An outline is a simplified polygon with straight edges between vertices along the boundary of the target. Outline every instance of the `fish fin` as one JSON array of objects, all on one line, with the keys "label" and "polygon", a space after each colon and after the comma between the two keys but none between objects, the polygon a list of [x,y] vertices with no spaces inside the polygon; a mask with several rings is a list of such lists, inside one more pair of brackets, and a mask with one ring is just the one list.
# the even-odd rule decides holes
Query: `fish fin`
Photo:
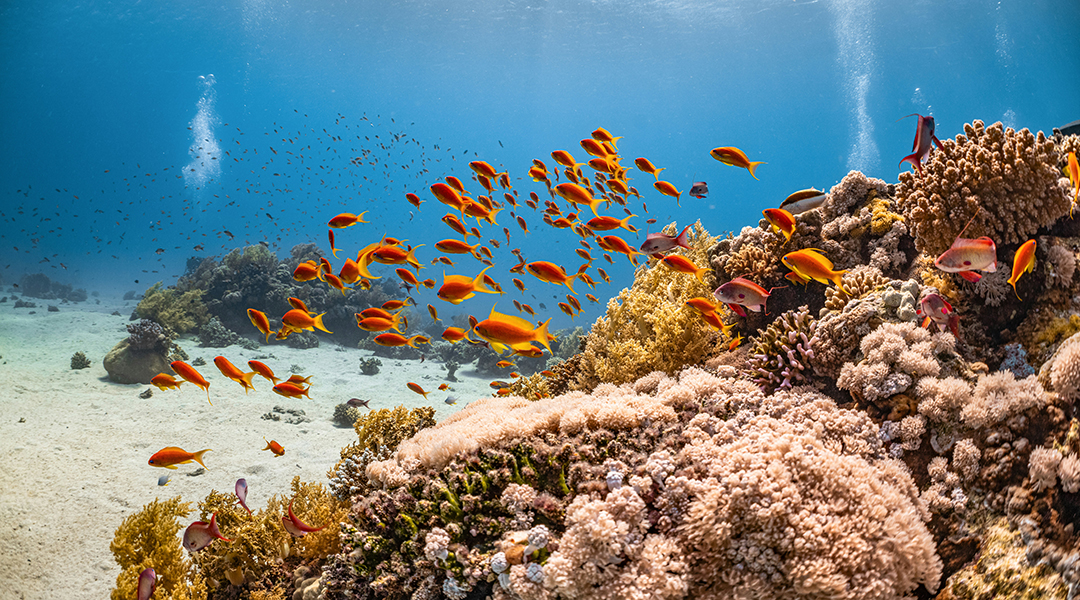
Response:
[{"label": "fish fin", "polygon": [[687,242],[688,238],[687,236],[690,226],[686,225],[680,234],[675,238],[674,243],[678,246],[680,246],[687,249],[691,249]]},{"label": "fish fin", "polygon": [[768,164],[762,161],[757,161],[755,162],[750,162],[747,168],[750,173],[756,180],[758,179],[756,176],[755,171],[758,165]]},{"label": "fish fin", "polygon": [[209,470],[202,461],[204,453],[212,450],[210,449],[204,449],[193,454],[192,458],[205,469]]},{"label": "fish fin", "polygon": [[536,335],[536,341],[538,341],[547,349],[550,354],[553,354],[552,350],[549,344],[548,324],[550,323],[550,318],[534,330]]},{"label": "fish fin", "polygon": [[314,318],[314,323],[315,327],[327,333],[333,333],[327,329],[323,323],[323,319],[322,318],[326,313],[321,313]]},{"label": "fish fin", "polygon": [[241,376],[245,390],[245,393],[247,393],[249,389],[254,389],[253,382],[253,378],[257,373],[253,371]]},{"label": "fish fin", "polygon": [[748,305],[744,308],[746,308],[754,312],[761,312],[762,308],[763,305]]},{"label": "fish fin", "polygon": [[956,274],[958,275],[966,280],[976,284],[980,280],[982,276],[972,271],[961,271]]},{"label": "fish fin", "polygon": [[572,288],[573,281],[579,277],[585,271],[580,271],[573,275],[566,278],[564,282],[566,286],[570,291],[576,295],[576,291]]},{"label": "fish fin", "polygon": [[728,307],[736,314],[741,317],[745,317],[747,316],[746,312],[741,305],[736,304],[732,303],[728,303]]},{"label": "fish fin", "polygon": [[930,325],[931,320],[929,316],[928,316],[923,319],[921,326],[923,328],[929,328],[929,323]]},{"label": "fish fin", "polygon": [[914,166],[921,172],[921,163],[917,152],[904,157],[899,163],[898,168],[902,168],[903,163],[908,163]]}]

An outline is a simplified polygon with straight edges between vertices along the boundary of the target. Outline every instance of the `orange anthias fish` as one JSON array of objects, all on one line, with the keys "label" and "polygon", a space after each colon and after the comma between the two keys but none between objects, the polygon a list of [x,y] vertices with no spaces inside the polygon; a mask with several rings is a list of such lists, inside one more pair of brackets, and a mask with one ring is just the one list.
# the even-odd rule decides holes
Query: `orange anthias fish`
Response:
[{"label": "orange anthias fish", "polygon": [[272,440],[268,442],[264,436],[264,441],[268,445],[262,451],[269,450],[277,457],[283,456],[285,451],[283,447],[277,442]]},{"label": "orange anthias fish", "polygon": [[212,405],[209,395],[209,387],[210,383],[195,369],[190,365],[182,361],[174,361],[170,363],[171,368],[186,381],[190,382],[206,391],[208,402]]},{"label": "orange anthias fish", "polygon": [[412,382],[408,382],[407,387],[412,391],[425,397],[425,401],[427,398],[427,396],[430,392],[425,391],[420,385]]},{"label": "orange anthias fish", "polygon": [[299,263],[293,273],[293,279],[299,282],[304,282],[313,280],[317,278],[321,278],[322,273],[320,267],[310,262]]},{"label": "orange anthias fish", "polygon": [[1072,219],[1073,211],[1080,197],[1080,162],[1078,162],[1075,152],[1069,152],[1068,159],[1067,168],[1070,181],[1074,188],[1074,197],[1070,209],[1070,217]]},{"label": "orange anthias fish", "polygon": [[671,254],[665,257],[662,262],[676,272],[695,275],[699,282],[704,283],[704,275],[710,271],[710,267],[699,267],[688,259],[680,255]]},{"label": "orange anthias fish", "polygon": [[557,163],[569,169],[574,169],[585,163],[577,163],[569,152],[562,150],[556,150],[551,153],[553,160]]},{"label": "orange anthias fish", "polygon": [[151,378],[151,384],[158,388],[159,390],[164,391],[171,389],[180,389],[180,385],[185,381],[178,381],[170,375],[163,373],[161,373]]},{"label": "orange anthias fish", "polygon": [[365,211],[357,215],[350,213],[342,213],[332,218],[328,223],[329,227],[338,229],[352,226],[358,223],[369,223],[362,220],[367,211]]},{"label": "orange anthias fish", "polygon": [[268,366],[261,362],[256,360],[249,360],[248,363],[249,367],[253,369],[253,371],[268,380],[273,384],[277,384],[280,379],[276,377],[273,371]]},{"label": "orange anthias fish", "polygon": [[470,245],[462,241],[454,239],[445,239],[435,243],[435,248],[445,253],[452,254],[472,254],[475,259],[480,260],[480,256],[478,250],[480,244]]},{"label": "orange anthias fish", "polygon": [[638,265],[635,255],[642,254],[633,249],[623,240],[616,236],[604,236],[596,238],[597,243],[605,250],[625,254],[632,263]]},{"label": "orange anthias fish", "polygon": [[658,176],[659,172],[666,169],[664,168],[656,168],[647,158],[639,157],[633,161],[638,169],[648,174],[652,174],[659,182]]},{"label": "orange anthias fish", "polygon": [[956,238],[950,248],[940,255],[935,261],[935,265],[944,272],[955,273],[967,280],[973,282],[978,282],[982,277],[974,271],[996,272],[996,246],[991,238],[984,236],[976,239]]},{"label": "orange anthias fish", "polygon": [[408,338],[396,333],[384,333],[374,337],[374,342],[380,345],[390,347],[398,347],[407,345],[413,348],[417,348],[417,344],[426,343],[430,343],[430,339],[425,336],[418,334]]},{"label": "orange anthias fish", "polygon": [[410,246],[408,249],[403,249],[397,246],[385,245],[380,246],[371,252],[371,257],[377,262],[384,264],[400,264],[407,263],[418,270],[422,267],[415,255],[416,250],[424,245],[421,244],[415,247]]},{"label": "orange anthias fish", "polygon": [[573,280],[580,276],[580,272],[573,275],[567,275],[566,271],[560,266],[550,262],[544,261],[535,261],[526,265],[526,270],[541,280],[550,283],[564,285],[572,291],[574,291],[572,286]]},{"label": "orange anthias fish", "polygon": [[314,331],[316,328],[327,333],[333,333],[326,329],[322,319],[325,313],[320,314],[313,317],[306,312],[295,309],[289,311],[282,317],[283,327],[293,331]]},{"label": "orange anthias fish", "polygon": [[796,223],[793,215],[786,210],[779,208],[764,209],[763,214],[765,218],[770,224],[774,232],[782,233],[785,237],[785,245],[789,242],[796,228]]},{"label": "orange anthias fish", "polygon": [[262,333],[266,335],[266,343],[268,343],[269,337],[273,332],[270,326],[268,318],[264,313],[255,309],[249,308],[247,311],[247,315],[254,326]]},{"label": "orange anthias fish", "polygon": [[444,275],[443,284],[437,293],[439,298],[454,304],[459,304],[465,300],[474,297],[477,292],[494,294],[499,292],[489,287],[485,281],[485,272],[491,267],[487,266],[475,278],[459,275]]},{"label": "orange anthias fish", "polygon": [[631,214],[622,220],[609,216],[600,216],[589,220],[586,224],[590,230],[597,231],[610,231],[618,228],[622,228],[637,234],[637,229],[628,223],[630,219],[638,215]]},{"label": "orange anthias fish", "polygon": [[204,453],[212,450],[206,449],[193,453],[187,452],[178,447],[166,447],[156,453],[149,459],[148,464],[152,466],[161,467],[175,470],[177,464],[186,464],[194,461],[201,465],[204,469],[208,467],[202,461]]},{"label": "orange anthias fish", "polygon": [[766,163],[759,161],[755,162],[751,162],[745,153],[739,149],[734,147],[718,147],[710,151],[710,155],[717,160],[728,165],[747,169],[756,180],[755,170],[758,166]]},{"label": "orange anthias fish", "polygon": [[514,316],[498,313],[493,307],[488,318],[477,323],[474,330],[483,339],[489,342],[497,352],[508,346],[511,350],[528,350],[532,348],[531,342],[535,341],[540,343],[551,353],[549,341],[555,337],[548,334],[548,327],[549,319],[536,328],[528,321]]},{"label": "orange anthias fish", "polygon": [[242,385],[246,393],[255,388],[252,384],[252,378],[257,374],[254,371],[246,373],[243,372],[223,356],[218,356],[214,358],[214,363],[222,374],[226,377]]},{"label": "orange anthias fish", "polygon": [[287,382],[277,384],[272,388],[274,393],[287,398],[297,398],[304,397],[311,399],[308,389],[303,388],[296,384]]},{"label": "orange anthias fish", "polygon": [[477,174],[492,180],[498,179],[504,172],[498,172],[488,163],[484,161],[473,161],[469,163],[469,167]]},{"label": "orange anthias fish", "polygon": [[556,185],[555,190],[557,194],[569,202],[578,205],[584,205],[589,206],[595,216],[599,216],[597,212],[597,208],[603,200],[594,196],[590,192],[580,185],[568,182]]},{"label": "orange anthias fish", "polygon": [[319,527],[312,527],[306,524],[297,517],[293,511],[293,500],[291,499],[288,508],[288,515],[282,517],[282,523],[284,528],[294,537],[301,537],[309,533],[316,532],[325,529],[326,525]]},{"label": "orange anthias fish", "polygon": [[468,336],[468,330],[456,327],[448,327],[443,333],[441,337],[445,340],[454,343],[465,339],[471,342],[472,341]]},{"label": "orange anthias fish", "polygon": [[615,148],[617,148],[616,144],[617,140],[622,139],[623,136],[613,137],[608,131],[601,127],[594,130],[591,134],[593,139],[602,142],[611,144]]},{"label": "orange anthias fish", "polygon": [[1026,242],[1019,247],[1014,256],[1011,276],[1007,282],[1013,287],[1018,299],[1022,300],[1019,295],[1016,289],[1016,283],[1024,273],[1033,271],[1035,264],[1035,259],[1036,241],[1032,239]]},{"label": "orange anthias fish", "polygon": [[464,213],[465,204],[458,190],[444,183],[437,183],[430,186],[430,192],[441,202]]},{"label": "orange anthias fish", "polygon": [[682,192],[676,189],[674,185],[666,181],[657,180],[654,184],[654,186],[661,194],[676,198],[677,202],[677,206],[681,206],[680,202],[681,194]]},{"label": "orange anthias fish", "polygon": [[844,293],[848,294],[842,283],[842,277],[846,270],[840,271],[833,270],[833,263],[826,257],[815,250],[807,248],[789,253],[782,257],[783,264],[800,276],[810,278],[825,284],[831,281]]}]

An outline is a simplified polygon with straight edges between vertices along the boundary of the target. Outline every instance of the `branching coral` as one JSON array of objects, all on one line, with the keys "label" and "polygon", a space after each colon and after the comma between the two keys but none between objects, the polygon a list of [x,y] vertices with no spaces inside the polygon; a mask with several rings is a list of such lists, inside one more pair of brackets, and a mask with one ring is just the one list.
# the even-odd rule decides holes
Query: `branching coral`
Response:
[{"label": "branching coral", "polygon": [[435,425],[433,407],[421,407],[410,410],[401,405],[393,409],[383,409],[371,411],[355,420],[353,426],[359,437],[358,441],[341,449],[341,459],[328,474],[330,488],[337,498],[344,499],[364,491],[369,484],[365,471],[371,462],[385,460],[391,457],[400,443],[424,429]]},{"label": "branching coral", "polygon": [[786,312],[773,321],[755,340],[747,366],[747,375],[766,391],[778,389],[789,389],[794,386],[811,382],[814,370],[811,362],[814,357],[814,346],[817,342],[815,331],[817,322],[809,314],[805,305],[796,310]]},{"label": "branching coral", "polygon": [[[657,265],[638,270],[633,285],[608,302],[606,315],[596,321],[587,339],[580,367],[578,389],[590,389],[600,382],[622,383],[632,381],[654,370],[661,370],[672,373],[687,365],[702,362],[719,336],[699,318],[698,314],[684,305],[692,297],[710,296],[711,289],[693,277]],[[689,242],[692,249],[685,251],[684,256],[696,264],[705,266],[708,252],[715,242],[698,222],[693,227]]]},{"label": "branching coral", "polygon": [[1058,150],[1040,131],[1037,136],[1026,129],[1017,132],[998,123],[986,128],[981,120],[964,127],[965,134],[943,142],[943,150],[932,153],[922,168],[923,174],[902,172],[896,193],[919,250],[935,256],[948,249],[965,224],[974,217],[964,236],[970,238],[988,234],[999,246],[1023,242],[1041,227],[1050,224],[1069,212],[1070,200],[1059,183]]},{"label": "branching coral", "polygon": [[864,359],[857,364],[845,363],[836,384],[839,388],[848,390],[857,398],[872,402],[904,392],[911,387],[917,377],[938,375],[941,368],[935,355],[954,352],[955,338],[946,333],[931,334],[912,323],[885,323],[863,339],[860,346]]},{"label": "branching coral", "polygon": [[127,518],[117,529],[110,548],[121,570],[116,586],[111,595],[112,600],[128,600],[135,597],[140,573],[147,567],[152,567],[159,577],[158,590],[154,597],[172,600],[197,600],[206,598],[207,589],[204,577],[193,569],[191,562],[186,559],[177,534],[183,526],[177,519],[187,516],[190,511],[190,504],[182,502],[178,496],[165,501],[154,500],[137,513]]},{"label": "branching coral", "polygon": [[145,293],[143,298],[136,307],[135,312],[140,318],[152,320],[172,329],[179,334],[184,334],[199,328],[209,320],[209,313],[201,298],[203,294],[203,290],[193,289],[180,293],[174,289],[162,289],[162,283],[158,282],[149,288]]},{"label": "branching coral", "polygon": [[860,298],[889,282],[876,267],[861,265],[850,270],[844,274],[842,279],[843,287],[849,293],[845,294],[839,287],[833,286],[827,287],[825,293],[826,298],[825,308],[834,311],[840,311],[851,299]]}]

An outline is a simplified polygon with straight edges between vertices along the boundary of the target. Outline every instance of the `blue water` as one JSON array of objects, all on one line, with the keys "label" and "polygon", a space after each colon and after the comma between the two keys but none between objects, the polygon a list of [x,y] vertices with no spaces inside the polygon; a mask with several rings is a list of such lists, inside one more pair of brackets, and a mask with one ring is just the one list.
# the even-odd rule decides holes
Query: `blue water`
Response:
[{"label": "blue water", "polygon": [[[682,225],[700,219],[714,235],[757,223],[762,211],[803,187],[829,188],[852,168],[894,182],[914,136],[915,120],[895,121],[910,113],[934,114],[939,138],[954,135],[975,118],[1046,131],[1080,117],[1080,2],[903,2],[774,0],[717,2],[454,2],[249,2],[10,2],[0,8],[0,128],[3,144],[0,177],[0,278],[6,286],[33,271],[93,291],[141,290],[157,280],[174,283],[190,256],[221,255],[239,245],[267,241],[283,257],[295,242],[326,244],[326,220],[340,211],[367,211],[370,222],[338,233],[338,247],[355,250],[385,234],[428,245],[420,254],[426,264],[435,254],[431,244],[452,234],[437,218],[446,213],[426,189],[447,174],[469,181],[468,161],[480,159],[508,169],[521,195],[545,189],[525,177],[531,161],[563,148],[584,159],[578,142],[599,125],[622,137],[618,147],[626,158],[648,157],[681,191],[704,179],[712,191],[704,201],[683,196],[680,207],[651,188],[652,177],[632,171],[650,213],[631,201],[642,236],[624,235],[635,247],[643,240],[646,217]],[[528,260],[550,260],[576,269],[578,236],[546,227],[535,212],[522,207],[532,233],[525,237],[505,212],[484,236],[505,241],[504,224]],[[737,146],[762,165],[759,181],[708,156],[715,146]],[[566,290],[526,277],[528,303],[546,302],[557,327],[570,322],[553,308]],[[594,292],[602,302],[632,281],[632,265],[619,256],[613,266],[601,262],[614,279]],[[506,268],[515,263],[505,243],[496,252],[495,278],[511,291]],[[411,190],[427,201],[417,214],[403,198]],[[475,274],[479,264],[466,256],[455,273]],[[602,310],[602,304],[576,319],[586,325]],[[483,315],[491,303],[485,299],[466,310]],[[416,295],[421,304],[435,301],[432,291]],[[441,266],[420,272],[440,280]],[[349,165],[358,155],[378,164]]]}]

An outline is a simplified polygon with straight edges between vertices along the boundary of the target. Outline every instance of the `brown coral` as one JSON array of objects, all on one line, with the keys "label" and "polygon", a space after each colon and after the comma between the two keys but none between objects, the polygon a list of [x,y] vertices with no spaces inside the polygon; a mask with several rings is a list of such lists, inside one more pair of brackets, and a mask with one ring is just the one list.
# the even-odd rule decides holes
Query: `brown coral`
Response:
[{"label": "brown coral", "polygon": [[[606,314],[595,322],[585,344],[577,385],[578,389],[590,389],[600,382],[621,383],[633,381],[649,372],[657,370],[673,373],[685,366],[702,362],[714,347],[719,335],[703,322],[697,313],[684,304],[693,297],[711,296],[711,288],[693,277],[662,266],[655,266],[637,270],[633,285],[608,302]],[[708,252],[715,241],[698,222],[692,227],[689,243],[691,249],[683,252],[683,256],[700,266],[706,264]]]},{"label": "brown coral", "polygon": [[833,286],[826,287],[826,294],[825,308],[834,311],[841,311],[851,299],[861,297],[888,283],[888,279],[884,277],[880,270],[871,266],[861,265],[850,270],[843,275],[842,282],[844,287],[848,293],[846,294],[837,287]]},{"label": "brown coral", "polygon": [[973,220],[964,237],[990,236],[1000,246],[1024,241],[1038,230],[1068,213],[1070,202],[1059,182],[1058,149],[1040,131],[1037,136],[1026,129],[1017,132],[998,123],[986,128],[981,120],[964,127],[965,134],[943,142],[943,149],[932,153],[922,168],[924,173],[902,172],[896,193],[920,251],[936,256],[946,250],[968,221]]}]

